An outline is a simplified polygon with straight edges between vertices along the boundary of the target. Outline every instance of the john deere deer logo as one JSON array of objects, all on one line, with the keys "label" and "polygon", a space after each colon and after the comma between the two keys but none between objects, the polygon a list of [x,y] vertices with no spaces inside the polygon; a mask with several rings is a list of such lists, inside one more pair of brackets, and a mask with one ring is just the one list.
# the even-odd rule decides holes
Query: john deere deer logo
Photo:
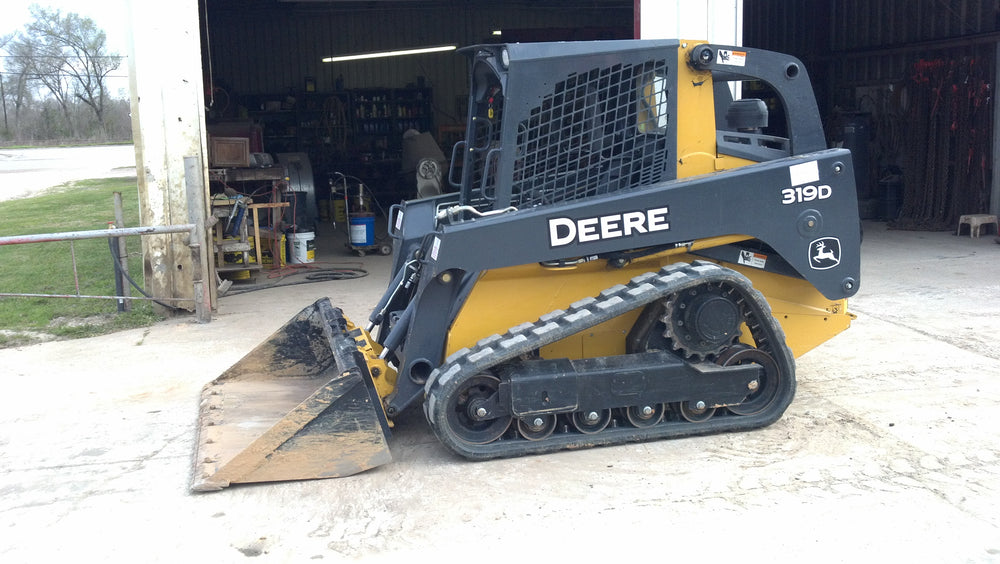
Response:
[{"label": "john deere deer logo", "polygon": [[817,270],[824,270],[834,268],[840,263],[841,257],[841,248],[839,239],[832,237],[821,238],[810,243],[809,258],[810,267]]}]

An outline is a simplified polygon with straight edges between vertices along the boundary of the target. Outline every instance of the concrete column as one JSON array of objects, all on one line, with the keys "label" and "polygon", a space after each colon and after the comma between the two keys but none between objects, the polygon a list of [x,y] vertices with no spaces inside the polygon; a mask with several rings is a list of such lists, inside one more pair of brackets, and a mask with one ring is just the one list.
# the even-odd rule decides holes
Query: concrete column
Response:
[{"label": "concrete column", "polygon": [[[187,222],[189,214],[185,185],[185,157],[198,157],[204,178],[203,186],[208,186],[206,162],[207,144],[205,137],[204,96],[198,0],[177,0],[170,2],[147,2],[140,0],[126,0],[129,25],[129,58],[132,121],[140,204],[141,225],[168,225]],[[144,284],[152,295],[173,298],[191,298],[192,302],[181,302],[179,306],[191,310],[195,308],[193,284],[194,265],[187,235],[179,234],[143,237]],[[209,273],[209,280],[215,279],[206,261],[212,252],[203,252],[201,256],[201,272]],[[207,210],[208,198],[206,193],[200,202]],[[201,242],[201,249],[210,249],[207,240]]]},{"label": "concrete column", "polygon": [[743,11],[743,0],[709,0],[692,2],[688,0],[650,0],[639,3],[640,39],[675,39],[706,40],[712,43],[728,45],[742,45]]}]

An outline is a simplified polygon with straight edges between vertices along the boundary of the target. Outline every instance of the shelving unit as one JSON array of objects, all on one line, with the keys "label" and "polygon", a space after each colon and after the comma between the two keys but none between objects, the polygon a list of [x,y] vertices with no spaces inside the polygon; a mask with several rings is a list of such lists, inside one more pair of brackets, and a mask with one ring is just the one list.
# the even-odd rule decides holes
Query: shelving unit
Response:
[{"label": "shelving unit", "polygon": [[432,88],[364,88],[332,93],[309,93],[292,96],[262,95],[247,97],[248,116],[262,127],[264,150],[269,153],[294,152],[308,152],[315,158],[321,152],[330,153],[351,154],[367,160],[398,159],[401,148],[401,138],[405,130],[434,131]]},{"label": "shelving unit", "polygon": [[[433,89],[426,87],[407,87],[402,88],[363,88],[332,92],[312,92],[281,94],[257,94],[244,97],[240,102],[247,110],[243,126],[258,132],[256,150],[275,155],[282,153],[306,153],[309,157],[316,187],[325,187],[327,175],[337,171],[359,178],[373,190],[392,202],[409,194],[399,188],[403,133],[410,129],[437,134],[434,122]],[[317,190],[317,199],[323,195]]]},{"label": "shelving unit", "polygon": [[352,91],[352,106],[355,123],[354,132],[358,147],[367,147],[375,160],[396,159],[400,158],[402,136],[408,129],[415,129],[422,132],[433,130],[432,90],[428,88],[404,88],[400,89],[360,89]]},{"label": "shelving unit", "polygon": [[327,152],[347,151],[352,126],[350,107],[350,92],[334,93],[311,93],[290,98],[274,95],[261,95],[252,97],[247,105],[255,108],[248,111],[248,117],[260,125],[263,131],[263,143],[265,152],[274,154],[288,152],[317,152],[321,149]]}]

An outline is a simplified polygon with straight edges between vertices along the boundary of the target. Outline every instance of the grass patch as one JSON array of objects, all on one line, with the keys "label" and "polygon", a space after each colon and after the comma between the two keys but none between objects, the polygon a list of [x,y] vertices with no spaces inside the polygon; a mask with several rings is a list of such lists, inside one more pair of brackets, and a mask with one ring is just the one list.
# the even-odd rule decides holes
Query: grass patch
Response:
[{"label": "grass patch", "polygon": [[[107,239],[88,239],[71,242],[55,242],[0,246],[0,293],[115,295],[114,268]],[[148,301],[132,301],[132,311],[118,314],[116,301],[108,299],[0,297],[0,348],[46,340],[87,337],[131,328],[148,326],[160,319]],[[122,192],[126,227],[139,225],[138,191],[133,177],[72,182],[40,196],[0,202],[0,236],[105,229],[114,218],[113,192]],[[137,236],[127,240],[130,276],[142,285],[141,242]],[[74,256],[76,264],[79,292],[73,274]]]}]

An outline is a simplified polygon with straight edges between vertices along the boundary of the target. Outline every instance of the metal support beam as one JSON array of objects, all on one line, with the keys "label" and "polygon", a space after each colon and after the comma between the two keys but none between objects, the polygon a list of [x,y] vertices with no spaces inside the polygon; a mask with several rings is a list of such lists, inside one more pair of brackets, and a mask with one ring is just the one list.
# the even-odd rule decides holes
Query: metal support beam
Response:
[{"label": "metal support beam", "polygon": [[[989,208],[991,214],[1000,215],[1000,150],[1000,106],[994,94],[992,102],[993,106],[993,128],[992,135],[991,192]],[[996,41],[995,46],[994,75],[993,81],[995,85],[998,78],[1000,78],[1000,41]]]},{"label": "metal support beam", "polygon": [[[204,245],[207,240],[206,233],[206,211],[204,201],[206,194],[206,189],[204,181],[204,168],[200,156],[185,156],[184,160],[185,172],[185,180],[189,219],[194,226],[190,247],[192,252],[191,262],[196,315],[198,321],[205,324],[211,320],[212,303],[211,290],[205,290],[213,287],[214,278],[208,264],[208,257],[212,252],[205,252]],[[210,283],[206,285],[205,277],[210,279]]]}]

